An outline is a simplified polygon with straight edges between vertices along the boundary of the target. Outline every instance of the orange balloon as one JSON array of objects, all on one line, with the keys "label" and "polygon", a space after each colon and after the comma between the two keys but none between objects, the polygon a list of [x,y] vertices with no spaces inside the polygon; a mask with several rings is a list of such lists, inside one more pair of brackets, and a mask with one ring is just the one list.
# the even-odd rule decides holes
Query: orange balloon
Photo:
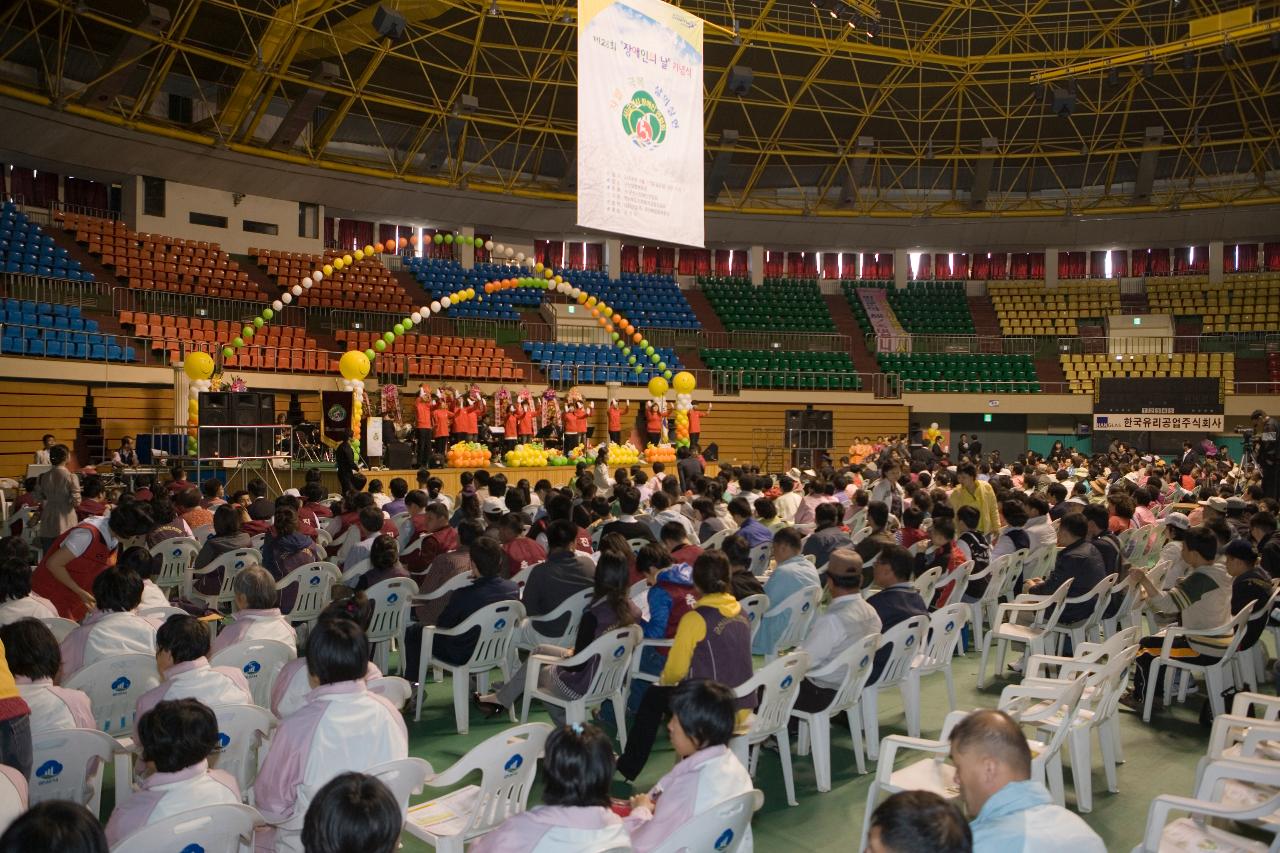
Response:
[{"label": "orange balloon", "polygon": [[400,248],[405,248],[408,244],[407,238],[401,237],[398,244]]},{"label": "orange balloon", "polygon": [[635,333],[635,328],[631,323],[627,323],[625,327],[625,331],[627,335],[631,335]]},{"label": "orange balloon", "polygon": [[637,332],[633,334],[633,341],[638,344],[642,339],[642,335]]},{"label": "orange balloon", "polygon": [[484,293],[488,294],[493,292],[494,285],[491,283],[486,283],[484,286]]},{"label": "orange balloon", "polygon": [[601,317],[599,319],[599,323],[602,328],[607,326],[607,318]]},{"label": "orange balloon", "polygon": [[396,240],[390,238],[381,245],[381,247],[384,251],[388,253],[394,252],[396,247]]}]

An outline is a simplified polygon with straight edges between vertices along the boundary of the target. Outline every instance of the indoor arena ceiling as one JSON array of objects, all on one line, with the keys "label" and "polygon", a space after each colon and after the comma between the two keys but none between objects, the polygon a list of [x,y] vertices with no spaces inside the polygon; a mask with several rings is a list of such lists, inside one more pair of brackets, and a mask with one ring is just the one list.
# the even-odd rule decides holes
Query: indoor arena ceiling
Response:
[{"label": "indoor arena ceiling", "polygon": [[[844,23],[847,3],[762,0],[699,0],[679,4],[707,20],[705,128],[709,209],[877,216],[989,216],[1199,208],[1280,201],[1280,0],[1249,7],[1203,0],[878,0],[876,25]],[[385,39],[376,31],[377,3],[303,0],[282,5],[246,0],[9,0],[0,16],[0,93],[143,130],[278,158],[431,184],[568,199],[575,189],[576,4],[514,1],[384,0],[405,19],[402,37]],[[734,91],[735,67],[751,69],[745,95]],[[1225,13],[1216,25],[1192,22]]]}]

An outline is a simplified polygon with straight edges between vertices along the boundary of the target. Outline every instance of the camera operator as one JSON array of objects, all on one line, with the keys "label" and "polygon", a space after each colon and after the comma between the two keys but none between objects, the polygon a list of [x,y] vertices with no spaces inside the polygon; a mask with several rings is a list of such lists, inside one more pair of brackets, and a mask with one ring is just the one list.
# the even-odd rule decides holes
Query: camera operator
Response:
[{"label": "camera operator", "polygon": [[1265,496],[1280,500],[1280,442],[1278,442],[1278,427],[1275,419],[1267,416],[1262,410],[1255,410],[1251,416],[1254,428],[1253,445],[1254,458],[1262,474],[1262,486]]}]

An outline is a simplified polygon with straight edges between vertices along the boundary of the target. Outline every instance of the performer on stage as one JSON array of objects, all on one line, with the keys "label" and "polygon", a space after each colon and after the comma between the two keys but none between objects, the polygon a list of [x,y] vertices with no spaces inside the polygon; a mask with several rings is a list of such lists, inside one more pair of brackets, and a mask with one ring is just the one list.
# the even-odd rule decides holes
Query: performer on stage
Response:
[{"label": "performer on stage", "polygon": [[415,402],[416,446],[417,465],[425,467],[430,448],[430,442],[432,435],[433,421],[432,423],[433,403],[429,387],[424,383],[420,385],[419,394]]},{"label": "performer on stage", "polygon": [[[690,442],[691,446],[700,446],[700,441],[701,423],[704,413],[698,409],[697,405],[693,404],[688,411]],[[705,414],[710,414],[712,408],[712,404],[708,402]]]},{"label": "performer on stage", "polygon": [[621,431],[622,417],[630,412],[629,402],[623,402],[620,407],[618,399],[610,399],[607,411],[609,441],[614,444],[621,444]]},{"label": "performer on stage", "polygon": [[588,420],[594,409],[593,404],[589,405],[584,402],[579,392],[575,390],[569,395],[563,416],[563,451],[567,453],[585,441]]},{"label": "performer on stage", "polygon": [[515,403],[508,403],[504,417],[503,423],[505,432],[504,437],[504,450],[509,451],[514,449],[518,441],[520,417],[520,413]]},{"label": "performer on stage", "polygon": [[126,435],[120,438],[120,445],[117,451],[113,454],[112,461],[114,465],[125,467],[135,467],[139,464],[137,454],[133,447],[132,437]]},{"label": "performer on stage", "polygon": [[518,438],[521,443],[526,443],[533,440],[536,430],[535,424],[539,413],[527,391],[523,391],[519,400],[518,419]]},{"label": "performer on stage", "polygon": [[485,404],[478,388],[473,385],[467,396],[456,401],[454,408],[454,431],[458,441],[475,441],[478,433],[479,416],[485,411]]},{"label": "performer on stage", "polygon": [[447,402],[443,399],[441,390],[437,389],[434,396],[431,412],[433,435],[435,446],[435,452],[443,459],[447,450],[452,424],[452,412]]},{"label": "performer on stage", "polygon": [[650,400],[645,404],[645,429],[647,443],[655,445],[659,444],[661,439],[663,417],[665,413],[665,405],[662,401]]}]

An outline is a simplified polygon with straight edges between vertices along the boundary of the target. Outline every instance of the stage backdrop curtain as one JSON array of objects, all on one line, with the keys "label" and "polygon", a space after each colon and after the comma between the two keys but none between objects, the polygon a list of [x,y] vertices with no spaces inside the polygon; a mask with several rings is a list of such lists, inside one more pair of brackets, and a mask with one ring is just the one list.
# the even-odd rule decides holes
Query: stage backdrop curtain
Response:
[{"label": "stage backdrop curtain", "polygon": [[1191,262],[1191,271],[1195,273],[1207,273],[1209,268],[1209,247],[1207,245],[1195,247],[1194,256]]},{"label": "stage backdrop curtain", "polygon": [[1089,261],[1090,277],[1095,278],[1106,278],[1106,260],[1108,252],[1104,250],[1089,252]]},{"label": "stage backdrop curtain", "polygon": [[730,274],[734,276],[743,277],[749,276],[749,250],[745,249],[733,250],[731,257]]},{"label": "stage backdrop curtain", "polygon": [[1043,280],[1045,276],[1045,254],[1041,252],[1028,253],[1028,274],[1030,278],[1037,280]]},{"label": "stage backdrop curtain", "polygon": [[59,177],[57,173],[14,167],[10,174],[10,193],[16,196],[20,196],[26,205],[38,207],[47,207],[58,200],[58,189]]},{"label": "stage backdrop curtain", "polygon": [[858,276],[858,253],[846,252],[841,254],[841,278],[845,280],[855,280]]},{"label": "stage backdrop curtain", "polygon": [[984,281],[990,278],[991,263],[988,253],[976,253],[974,257],[970,276],[976,280]]},{"label": "stage backdrop curtain", "polygon": [[1167,276],[1171,273],[1170,252],[1168,248],[1154,248],[1150,250],[1148,274],[1154,276]]},{"label": "stage backdrop curtain", "polygon": [[[933,256],[933,278],[936,280],[949,280],[952,276],[952,274],[949,257],[947,253],[938,253]],[[930,256],[926,255],[921,258],[922,262]]]},{"label": "stage backdrop curtain", "polygon": [[1258,272],[1258,244],[1240,244],[1225,248],[1224,269],[1228,272]]},{"label": "stage backdrop curtain", "polygon": [[916,280],[928,280],[932,278],[931,269],[931,256],[927,253],[923,253],[918,257],[915,270],[912,274],[912,278]]},{"label": "stage backdrop curtain", "polygon": [[678,262],[678,270],[680,275],[709,276],[712,272],[711,249],[683,248],[679,251]]},{"label": "stage backdrop curtain", "polygon": [[1113,250],[1111,253],[1112,273],[1112,277],[1117,278],[1127,277],[1129,274],[1129,252],[1126,250]]},{"label": "stage backdrop curtain", "polygon": [[565,269],[579,270],[583,269],[584,259],[584,244],[575,242],[568,242],[565,247],[565,255],[563,265]]},{"label": "stage backdrop curtain", "polygon": [[[674,247],[667,246],[657,247],[656,255],[655,268],[653,271],[663,273],[669,275],[673,274],[675,270],[676,250]],[[651,255],[654,247],[648,247],[645,252],[646,258]]]},{"label": "stage backdrop curtain", "polygon": [[989,280],[1006,280],[1010,277],[1009,270],[1009,258],[1008,253],[1002,252],[995,252],[990,253]]}]

